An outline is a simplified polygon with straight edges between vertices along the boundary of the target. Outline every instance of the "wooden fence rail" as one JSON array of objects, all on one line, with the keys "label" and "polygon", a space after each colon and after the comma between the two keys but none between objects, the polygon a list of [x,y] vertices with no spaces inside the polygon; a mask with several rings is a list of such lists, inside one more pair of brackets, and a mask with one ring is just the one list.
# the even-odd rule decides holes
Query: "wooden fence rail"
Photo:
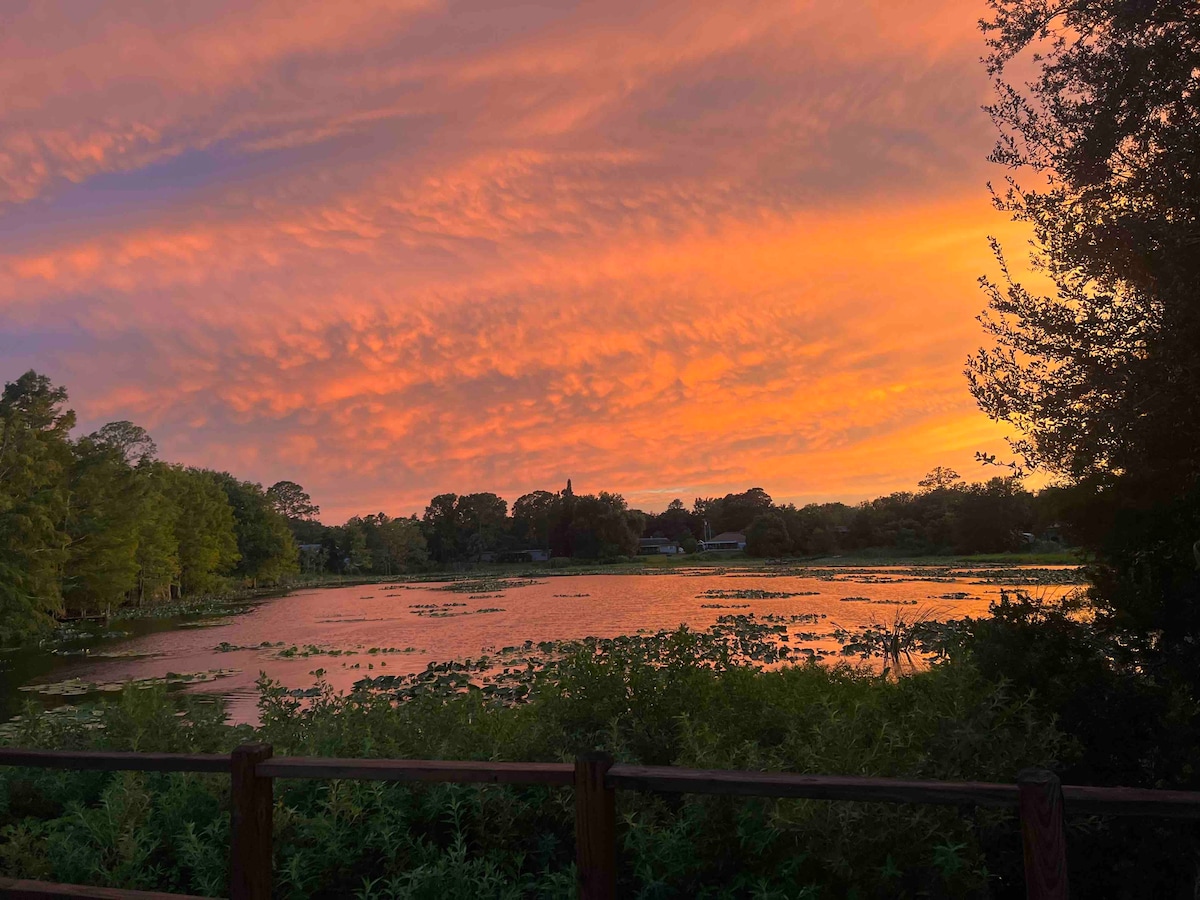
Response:
[{"label": "wooden fence rail", "polygon": [[[578,889],[580,900],[613,900],[617,873],[615,791],[626,790],[823,800],[1007,807],[1019,810],[1025,859],[1027,895],[1031,900],[1065,900],[1068,895],[1064,817],[1065,813],[1200,819],[1200,792],[1060,785],[1056,776],[1044,770],[1025,770],[1016,783],[948,782],[618,765],[606,754],[585,754],[573,763],[537,763],[273,757],[269,744],[251,744],[236,748],[231,755],[48,751],[0,748],[0,766],[116,771],[229,773],[231,778],[230,900],[270,900],[272,876],[273,779],[340,779],[560,786],[574,788]],[[184,895],[55,884],[0,877],[0,898],[72,898],[80,900],[164,900]]]}]

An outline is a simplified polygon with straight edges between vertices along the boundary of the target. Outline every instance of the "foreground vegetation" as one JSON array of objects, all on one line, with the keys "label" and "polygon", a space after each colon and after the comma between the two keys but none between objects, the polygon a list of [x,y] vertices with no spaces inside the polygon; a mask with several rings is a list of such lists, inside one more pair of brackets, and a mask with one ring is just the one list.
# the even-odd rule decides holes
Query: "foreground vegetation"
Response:
[{"label": "foreground vegetation", "polygon": [[[482,661],[433,666],[418,675],[366,677],[350,695],[260,683],[260,726],[230,726],[219,703],[169,693],[163,685],[128,687],[115,701],[88,709],[29,710],[2,732],[4,742],[22,746],[223,753],[244,740],[269,740],[278,754],[555,761],[598,747],[629,763],[940,779],[1012,781],[1025,765],[1051,766],[1070,782],[1188,786],[1200,769],[1191,709],[1121,664],[1072,609],[1009,596],[989,618],[952,625],[926,623],[903,634],[856,635],[847,652],[885,656],[894,644],[939,658],[932,668],[898,677],[840,664],[777,667],[780,626],[736,616],[712,629],[511,648],[507,676]],[[1017,822],[1007,811],[620,793],[618,801],[622,897],[1021,897],[1024,889]],[[572,803],[559,789],[284,781],[277,784],[275,865],[279,897],[564,897],[573,895]],[[228,838],[228,780],[217,776],[8,770],[0,773],[0,869],[9,875],[218,895],[225,890]],[[1071,879],[1082,896],[1191,896],[1191,826],[1163,822],[1070,818]]]},{"label": "foreground vegetation", "polygon": [[[1070,783],[1200,789],[1200,324],[1197,262],[1200,18],[1194,3],[1118,0],[1055,5],[1039,0],[987,0],[988,67],[999,91],[991,113],[1002,133],[993,158],[1018,173],[1038,172],[1037,187],[1002,186],[996,204],[1030,226],[1052,294],[1041,297],[1010,278],[985,283],[993,343],[968,361],[970,387],[983,410],[1019,431],[1014,469],[1043,468],[1069,485],[1047,496],[1092,563],[1090,595],[1053,606],[1023,596],[1000,603],[990,617],[931,632],[939,664],[898,681],[837,666],[760,671],[724,646],[730,634],[652,636],[576,646],[501,696],[468,687],[451,670],[304,702],[275,685],[263,685],[261,727],[227,727],[218,707],[189,703],[180,717],[162,689],[128,690],[117,703],[83,717],[30,711],[9,739],[30,746],[219,751],[256,736],[289,753],[557,760],[601,746],[625,761],[835,773],[1011,780],[1024,764],[1051,765]],[[994,551],[993,538],[1011,539],[1025,496],[1013,477],[962,488],[947,472],[933,472],[925,489],[820,518],[821,510],[779,508],[761,489],[672,507],[644,521],[617,495],[532,492],[508,507],[495,494],[438,495],[419,521],[366,516],[324,534],[299,486],[281,483],[268,492],[226,476],[147,463],[141,434],[119,424],[74,442],[63,392],[33,372],[5,390],[0,415],[0,634],[19,634],[65,609],[103,608],[160,591],[185,594],[194,575],[255,579],[294,558],[278,524],[319,530],[306,566],[341,573],[477,560],[503,540],[543,541],[562,555],[599,559],[630,555],[639,530],[746,528],[751,551],[766,556],[892,547],[903,553]],[[621,795],[622,889],[629,897],[1022,897],[1016,824],[1000,814],[905,807]],[[278,792],[276,864],[281,895],[391,897],[559,897],[572,890],[570,807],[552,790],[282,782]],[[6,873],[210,893],[223,890],[228,813],[224,778],[23,771],[0,775],[0,860]],[[1198,853],[1195,826],[1071,818],[1068,851],[1078,897],[1195,897]],[[1004,70],[1023,53],[1034,68],[1009,85]]]},{"label": "foreground vegetation", "polygon": [[[1030,698],[982,678],[970,667],[944,668],[895,682],[845,667],[804,666],[769,672],[738,663],[722,636],[681,632],[580,647],[539,672],[524,700],[500,702],[433,676],[398,704],[393,693],[376,690],[300,701],[275,684],[262,685],[261,727],[227,727],[218,706],[184,698],[182,717],[162,689],[128,690],[96,717],[31,714],[10,739],[19,745],[215,752],[249,739],[265,739],[286,754],[558,761],[599,746],[623,761],[687,766],[1011,781],[1025,764],[1058,765],[1070,743]],[[619,796],[623,897],[980,896],[1021,876],[1016,824],[1008,814],[878,805],[659,796],[624,792]],[[276,795],[276,867],[282,896],[447,897],[563,897],[573,895],[572,805],[562,790],[281,781]],[[228,831],[227,779],[208,776],[44,772],[25,770],[0,774],[0,859],[6,874],[218,895],[225,890]]]}]

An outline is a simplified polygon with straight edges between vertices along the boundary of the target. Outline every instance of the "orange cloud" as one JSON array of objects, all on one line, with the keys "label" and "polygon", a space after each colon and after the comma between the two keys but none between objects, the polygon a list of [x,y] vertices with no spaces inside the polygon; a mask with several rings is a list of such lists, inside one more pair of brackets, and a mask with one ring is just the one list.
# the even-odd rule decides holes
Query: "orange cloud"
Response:
[{"label": "orange cloud", "polygon": [[83,22],[51,3],[29,7],[0,42],[0,100],[0,342],[9,378],[32,365],[69,385],[85,426],[127,417],[149,426],[166,457],[305,485],[332,520],[369,509],[408,513],[442,490],[496,490],[508,496],[574,479],[578,490],[615,489],[648,506],[760,484],[782,499],[860,497],[909,486],[936,463],[971,471],[974,450],[999,448],[1003,434],[975,410],[961,375],[963,356],[979,342],[977,276],[991,267],[984,235],[1024,238],[990,209],[983,188],[990,137],[974,10],[950,0],[919,6],[862,0],[851,3],[598,4],[562,9],[412,2],[199,5],[179,15],[111,3]]}]

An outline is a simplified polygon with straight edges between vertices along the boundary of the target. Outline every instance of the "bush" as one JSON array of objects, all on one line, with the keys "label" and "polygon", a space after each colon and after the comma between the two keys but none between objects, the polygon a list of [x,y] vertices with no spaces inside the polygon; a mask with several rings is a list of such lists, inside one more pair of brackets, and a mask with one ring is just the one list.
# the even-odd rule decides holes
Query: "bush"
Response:
[{"label": "bush", "polygon": [[[988,617],[955,623],[946,630],[958,636],[947,649],[955,665],[970,665],[988,680],[1004,680],[1019,694],[1035,695],[1039,706],[1051,714],[1073,748],[1065,757],[1059,773],[1065,783],[1200,790],[1200,709],[1190,690],[1163,677],[1163,670],[1142,661],[1137,642],[1124,633],[1098,626],[1096,610],[1081,592],[1056,601],[1015,593],[1003,595]],[[1067,822],[1072,886],[1080,896],[1153,897],[1192,897],[1197,843],[1194,827],[1159,819],[1113,819],[1106,822],[1075,818]]]},{"label": "bush", "polygon": [[[490,702],[480,692],[431,689],[399,704],[383,693],[334,694],[326,689],[306,704],[275,684],[263,684],[259,728],[222,726],[217,710],[187,700],[179,717],[163,690],[127,691],[102,713],[98,731],[61,716],[31,715],[16,740],[24,745],[218,751],[250,738],[271,741],[277,754],[558,761],[600,746],[624,762],[841,774],[1011,781],[1026,764],[1054,764],[1064,751],[1063,738],[1028,699],[983,678],[970,666],[946,666],[893,683],[847,667],[802,666],[767,672],[733,664],[720,639],[687,632],[587,643],[533,679],[528,702],[513,706]],[[1020,848],[1016,824],[1007,813],[881,804],[833,803],[620,792],[621,897],[984,897],[992,888],[1020,886]],[[569,791],[553,789],[280,780],[276,787],[275,872],[281,897],[443,897],[565,897],[573,895],[573,817]],[[0,773],[0,863],[5,874],[214,895],[224,893],[229,781],[215,776],[82,773],[19,770]]]}]

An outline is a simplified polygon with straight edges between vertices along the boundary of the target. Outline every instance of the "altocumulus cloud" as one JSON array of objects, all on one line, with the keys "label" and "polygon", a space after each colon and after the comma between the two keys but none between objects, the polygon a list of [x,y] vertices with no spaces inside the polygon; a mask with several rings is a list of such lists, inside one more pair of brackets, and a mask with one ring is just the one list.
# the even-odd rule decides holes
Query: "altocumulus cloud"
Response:
[{"label": "altocumulus cloud", "polygon": [[1001,434],[974,409],[960,374],[962,357],[977,342],[975,277],[989,268],[984,234],[1004,230],[983,195],[991,128],[979,108],[987,94],[971,4],[870,2],[607,3],[503,9],[492,3],[369,2],[349,3],[104,4],[85,17],[74,4],[37,3],[8,14],[0,43],[0,343],[6,379],[33,365],[68,386],[86,427],[125,417],[149,426],[167,457],[265,481],[301,480],[332,518],[379,508],[406,514],[438,491],[495,489],[509,496],[573,478],[580,489],[614,489],[647,506],[663,506],[668,488],[687,497],[763,484],[780,498],[857,497],[907,486],[934,463],[962,465]]}]

